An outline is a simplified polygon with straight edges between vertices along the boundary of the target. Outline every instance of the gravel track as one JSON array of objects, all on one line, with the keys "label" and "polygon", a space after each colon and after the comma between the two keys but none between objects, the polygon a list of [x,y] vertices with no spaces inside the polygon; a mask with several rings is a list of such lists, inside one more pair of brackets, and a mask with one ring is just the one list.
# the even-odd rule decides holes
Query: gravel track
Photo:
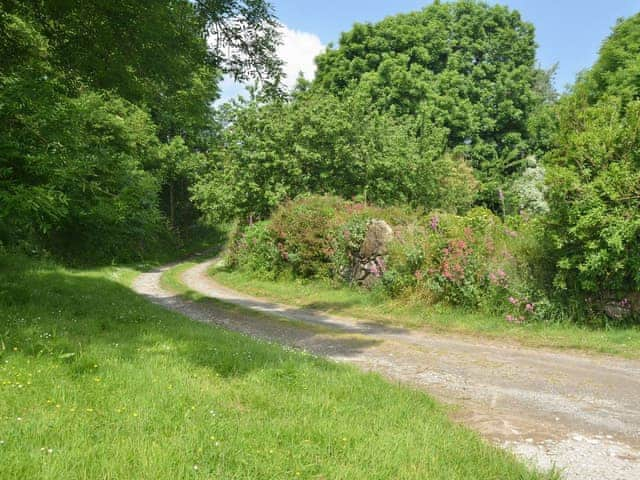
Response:
[{"label": "gravel track", "polygon": [[154,302],[198,321],[215,324],[259,338],[301,349],[338,361],[351,363],[364,370],[378,372],[390,379],[423,389],[441,401],[458,406],[454,411],[453,417],[481,433],[486,439],[512,451],[521,458],[541,468],[557,467],[568,480],[640,480],[640,361],[605,356],[529,348],[513,344],[461,336],[436,334],[388,326],[282,305],[236,292],[218,284],[206,274],[215,259],[193,266],[182,275],[182,280],[192,290],[221,301],[270,315],[258,315],[225,309],[208,302],[192,302],[161,288],[160,277],[170,266],[139,275],[132,288]]}]

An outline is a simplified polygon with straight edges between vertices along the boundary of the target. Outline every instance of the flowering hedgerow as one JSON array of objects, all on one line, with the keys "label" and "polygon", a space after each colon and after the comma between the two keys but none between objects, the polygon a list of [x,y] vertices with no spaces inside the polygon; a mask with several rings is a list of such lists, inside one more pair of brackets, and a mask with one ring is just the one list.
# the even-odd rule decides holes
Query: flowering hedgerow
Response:
[{"label": "flowering hedgerow", "polygon": [[377,257],[367,264],[368,273],[379,281],[378,286],[390,296],[412,296],[426,303],[443,303],[475,308],[479,307],[504,314],[507,321],[515,323],[526,322],[537,315],[535,290],[527,284],[527,268],[518,245],[524,237],[518,233],[516,226],[506,226],[502,220],[486,209],[476,208],[463,217],[442,212],[404,214],[397,210],[373,208],[331,197],[312,196],[285,203],[276,212],[270,223],[253,226],[237,239],[233,250],[236,266],[263,273],[269,269],[280,272],[287,270],[298,277],[333,278],[351,282],[350,271],[365,239],[368,224],[371,220],[383,218],[393,225],[394,235],[387,255]]}]

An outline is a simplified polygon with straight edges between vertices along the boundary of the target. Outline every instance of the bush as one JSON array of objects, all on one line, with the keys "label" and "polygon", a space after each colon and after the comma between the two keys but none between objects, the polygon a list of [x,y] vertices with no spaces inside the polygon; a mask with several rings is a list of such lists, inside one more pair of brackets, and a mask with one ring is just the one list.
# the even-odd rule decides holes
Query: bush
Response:
[{"label": "bush", "polygon": [[613,296],[620,300],[628,293],[640,291],[640,251],[637,247],[640,236],[640,144],[640,102],[632,102],[625,106],[618,99],[610,98],[590,107],[578,96],[564,100],[560,108],[560,130],[557,147],[547,158],[550,211],[546,227],[547,237],[558,269],[553,283],[556,287],[573,295],[604,297]]},{"label": "bush", "polygon": [[243,228],[237,225],[231,233],[227,255],[226,262],[229,267],[250,271],[264,278],[274,279],[281,270],[282,264],[279,251],[276,245],[276,239],[268,222],[259,222],[247,228]]},{"label": "bush", "polygon": [[236,234],[230,249],[230,265],[253,271],[262,276],[274,276],[288,269],[295,276],[305,278],[331,278],[352,282],[351,270],[363,244],[369,222],[374,219],[385,219],[394,226],[395,237],[388,246],[388,254],[381,261],[379,288],[391,297],[411,297],[426,304],[444,303],[505,314],[511,321],[523,321],[539,317],[546,309],[537,307],[547,302],[538,285],[541,273],[529,265],[530,259],[542,254],[533,247],[538,244],[515,230],[521,229],[531,235],[537,232],[526,217],[513,217],[508,225],[485,208],[476,208],[461,216],[440,212],[427,214],[370,207],[332,197],[309,196],[282,203],[269,223],[259,223]]},{"label": "bush", "polygon": [[335,271],[332,260],[337,248],[337,228],[343,221],[347,212],[348,203],[336,197],[310,196],[304,196],[295,201],[288,201],[281,205],[275,212],[271,221],[271,229],[275,236],[280,256],[290,267],[295,275],[308,278],[330,277]]}]

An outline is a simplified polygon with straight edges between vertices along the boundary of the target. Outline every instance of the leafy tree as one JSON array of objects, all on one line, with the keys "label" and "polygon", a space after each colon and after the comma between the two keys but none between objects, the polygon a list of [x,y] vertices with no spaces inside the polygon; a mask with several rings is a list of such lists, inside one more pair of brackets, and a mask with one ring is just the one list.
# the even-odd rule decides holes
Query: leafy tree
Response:
[{"label": "leafy tree", "polygon": [[542,101],[542,93],[538,85],[541,76],[534,66],[536,46],[533,26],[523,21],[518,12],[502,7],[467,0],[449,3],[435,3],[418,12],[390,17],[376,24],[356,24],[351,31],[342,34],[338,48],[331,48],[317,58],[318,72],[315,84],[341,98],[347,98],[357,92],[369,98],[377,110],[388,112],[400,117],[415,117],[420,135],[420,126],[431,124],[447,130],[447,147],[468,157],[474,167],[484,173],[484,177],[507,174],[519,170],[530,149],[528,119]]},{"label": "leafy tree", "polygon": [[551,150],[544,160],[547,168],[547,200],[550,208],[546,224],[546,238],[552,246],[551,253],[557,267],[555,285],[573,294],[606,295],[617,294],[623,296],[631,291],[640,291],[640,252],[637,247],[640,237],[640,108],[638,84],[638,63],[640,52],[640,14],[617,24],[612,34],[602,47],[599,58],[593,69],[582,74],[570,94],[561,99],[556,110],[559,128]]},{"label": "leafy tree", "polygon": [[634,101],[624,107],[621,99],[610,97],[590,107],[585,96],[573,95],[563,100],[559,109],[560,127],[556,147],[547,158],[548,201],[550,208],[547,224],[547,233],[553,244],[557,269],[555,285],[574,293],[595,292],[626,292],[640,289],[640,251],[637,247],[640,237],[640,120],[640,102]]},{"label": "leafy tree", "polygon": [[4,127],[0,134],[0,239],[5,242],[34,241],[61,254],[74,254],[75,258],[107,260],[140,256],[148,242],[162,227],[162,218],[158,206],[158,180],[146,170],[159,162],[159,146],[154,125],[146,112],[117,97],[88,91],[77,94],[67,87],[65,79],[49,62],[48,42],[27,22],[16,16],[2,13],[0,17],[1,53],[6,60],[0,80],[0,120]]},{"label": "leafy tree", "polygon": [[[274,54],[278,39],[276,22],[269,4],[262,0],[232,0],[223,2],[207,0],[154,0],[142,2],[131,0],[117,0],[108,2],[69,0],[60,1],[38,0],[23,2],[15,0],[0,0],[3,10],[26,19],[48,42],[48,56],[51,66],[64,75],[64,83],[70,90],[87,89],[110,92],[148,111],[157,127],[157,137],[163,143],[170,144],[179,137],[192,153],[208,151],[214,142],[216,129],[211,104],[219,95],[218,84],[223,73],[230,73],[240,80],[258,76],[266,84],[275,88],[280,77],[280,62]],[[189,203],[187,163],[184,167],[152,165],[153,173],[163,179],[162,204],[174,227],[182,227],[198,215]],[[160,159],[172,162],[177,158],[188,159],[185,155],[176,156],[166,155]]]},{"label": "leafy tree", "polygon": [[209,128],[211,114],[210,103],[217,98],[220,72],[230,73],[242,80],[256,75],[266,80],[280,77],[280,65],[274,52],[278,41],[275,19],[269,5],[264,0],[233,0],[221,2],[217,0],[154,0],[142,2],[134,0],[92,1],[67,0],[63,1],[36,0],[29,2],[1,0],[5,10],[31,19],[50,43],[53,62],[63,70],[80,76],[84,82],[97,89],[111,91],[139,106],[146,106],[159,126],[161,137],[181,135],[191,144],[197,143],[199,131]]},{"label": "leafy tree", "polygon": [[189,200],[188,188],[204,151],[210,150],[218,133],[211,104],[218,97],[218,84],[222,73],[231,73],[240,78],[259,75],[265,83],[279,80],[280,64],[274,54],[277,41],[276,23],[269,4],[261,0],[207,1],[172,0],[132,1],[35,0],[31,2],[0,0],[0,118],[4,125],[0,135],[0,241],[10,244],[22,242],[45,247],[64,255],[104,260],[139,257],[157,237],[166,235],[165,222],[159,207],[164,208],[174,227],[183,227],[197,216]]},{"label": "leafy tree", "polygon": [[405,203],[417,206],[455,210],[467,208],[475,198],[477,184],[470,169],[463,160],[450,156],[442,157],[446,139],[442,129],[432,128],[431,133],[418,139],[413,126],[386,113],[371,110],[367,100],[357,96],[341,99],[323,91],[299,89],[293,100],[263,103],[259,98],[228,107],[223,147],[213,158],[211,168],[200,177],[193,189],[194,199],[202,210],[216,219],[225,217],[264,218],[283,200],[308,192],[337,195],[382,205]]},{"label": "leafy tree", "polygon": [[586,90],[590,103],[594,103],[608,95],[613,95],[621,97],[625,103],[640,97],[640,13],[625,20],[620,20],[614,28],[612,34],[604,43],[600,51],[598,60],[594,66],[585,76],[582,82],[579,82],[578,87]]}]

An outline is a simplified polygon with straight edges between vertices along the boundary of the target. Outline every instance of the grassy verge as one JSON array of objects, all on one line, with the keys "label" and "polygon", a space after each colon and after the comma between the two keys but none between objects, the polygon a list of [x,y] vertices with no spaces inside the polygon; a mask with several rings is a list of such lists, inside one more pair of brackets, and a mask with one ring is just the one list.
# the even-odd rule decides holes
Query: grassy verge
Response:
[{"label": "grassy verge", "polygon": [[304,281],[283,279],[272,281],[257,278],[249,273],[226,270],[220,267],[214,267],[210,274],[220,283],[251,295],[267,298],[293,306],[321,310],[332,314],[359,318],[413,328],[429,328],[436,331],[475,335],[491,338],[516,341],[529,346],[573,349],[618,355],[633,358],[640,358],[640,327],[597,329],[566,323],[534,323],[523,325],[515,325],[507,322],[501,317],[440,307],[426,308],[418,303],[409,303],[399,300],[391,300],[383,295],[344,286],[338,286],[322,281]]},{"label": "grassy verge", "polygon": [[376,375],[364,375],[349,367],[337,365],[186,319],[149,303],[126,287],[134,273],[115,269],[76,273],[48,264],[36,264],[25,259],[0,257],[0,478],[57,478],[178,479],[188,478],[269,479],[411,479],[529,479],[540,478],[508,454],[481,441],[475,434],[450,422],[440,407],[424,394],[388,384]]}]

